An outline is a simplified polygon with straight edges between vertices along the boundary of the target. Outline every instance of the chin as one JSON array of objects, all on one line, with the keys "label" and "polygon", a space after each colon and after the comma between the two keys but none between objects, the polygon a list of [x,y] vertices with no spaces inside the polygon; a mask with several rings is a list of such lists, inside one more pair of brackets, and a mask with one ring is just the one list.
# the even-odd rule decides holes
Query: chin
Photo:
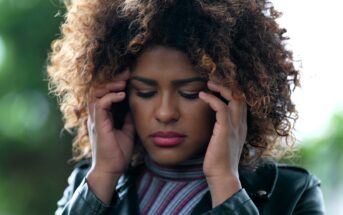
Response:
[{"label": "chin", "polygon": [[161,155],[149,155],[151,159],[160,165],[165,166],[174,166],[179,164],[189,159],[187,158],[185,158],[177,156],[177,154],[175,157],[175,152],[173,155],[169,155],[169,156],[165,154]]}]

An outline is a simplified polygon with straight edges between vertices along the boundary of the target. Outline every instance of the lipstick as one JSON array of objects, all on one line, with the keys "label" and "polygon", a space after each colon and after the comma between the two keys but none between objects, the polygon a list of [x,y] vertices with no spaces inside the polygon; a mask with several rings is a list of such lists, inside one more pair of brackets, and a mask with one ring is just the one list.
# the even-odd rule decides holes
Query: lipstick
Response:
[{"label": "lipstick", "polygon": [[182,143],[184,140],[186,136],[186,135],[181,134],[173,131],[160,131],[151,135],[152,139],[154,144],[161,147],[171,147],[176,146]]}]

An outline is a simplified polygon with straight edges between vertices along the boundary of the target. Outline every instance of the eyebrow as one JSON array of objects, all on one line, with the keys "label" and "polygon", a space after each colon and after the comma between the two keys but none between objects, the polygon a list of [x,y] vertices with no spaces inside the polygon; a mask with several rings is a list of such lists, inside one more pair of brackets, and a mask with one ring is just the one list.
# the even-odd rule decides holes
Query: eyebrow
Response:
[{"label": "eyebrow", "polygon": [[[206,79],[198,76],[194,77],[193,77],[182,79],[172,80],[171,82],[175,85],[184,85],[189,83],[198,81],[199,82],[206,83],[207,81]],[[130,78],[130,82],[132,80],[136,80],[144,83],[151,86],[157,86],[158,84],[156,80],[150,79],[144,77],[138,76],[132,76],[134,77]]]}]

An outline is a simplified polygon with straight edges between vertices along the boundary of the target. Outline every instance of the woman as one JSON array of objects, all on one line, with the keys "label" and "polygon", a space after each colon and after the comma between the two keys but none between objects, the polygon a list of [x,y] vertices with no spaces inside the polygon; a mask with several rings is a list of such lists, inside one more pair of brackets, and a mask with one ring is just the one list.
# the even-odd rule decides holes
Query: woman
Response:
[{"label": "woman", "polygon": [[62,26],[62,37],[54,43],[48,70],[53,91],[60,97],[61,109],[65,118],[65,126],[68,130],[76,129],[77,133],[74,143],[74,159],[80,161],[71,175],[63,197],[58,203],[56,214],[323,214],[323,202],[318,180],[304,169],[277,164],[270,158],[276,158],[289,152],[293,141],[292,130],[297,114],[290,97],[292,88],[299,85],[298,71],[294,69],[292,55],[284,46],[284,29],[279,28],[275,20],[279,15],[272,7],[270,3],[263,0],[248,1],[240,0],[215,1],[197,0],[95,0],[79,0],[69,2],[66,22]]}]

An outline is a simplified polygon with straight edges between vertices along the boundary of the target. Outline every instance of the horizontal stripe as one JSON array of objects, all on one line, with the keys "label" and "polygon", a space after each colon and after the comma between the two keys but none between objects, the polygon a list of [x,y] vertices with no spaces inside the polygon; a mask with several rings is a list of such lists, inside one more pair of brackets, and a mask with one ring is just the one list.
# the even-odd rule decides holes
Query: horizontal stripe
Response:
[{"label": "horizontal stripe", "polygon": [[171,166],[163,166],[150,159],[146,159],[144,171],[142,177],[138,177],[138,192],[140,213],[144,215],[160,215],[183,214],[190,214],[193,209],[203,196],[208,190],[207,182],[203,172],[203,158],[199,158],[184,162],[178,165],[170,167]]},{"label": "horizontal stripe", "polygon": [[205,178],[205,176],[203,172],[203,158],[200,158],[184,162],[176,166],[170,167],[163,166],[159,164],[148,158],[147,158],[145,162],[147,169],[156,176],[158,176],[164,179],[169,180],[194,180],[198,179]]},{"label": "horizontal stripe", "polygon": [[208,193],[208,187],[206,187],[206,188],[197,193],[197,195],[188,202],[183,208],[180,212],[179,214],[190,214],[193,210],[195,206],[199,203],[202,198],[206,193],[207,191]]}]

